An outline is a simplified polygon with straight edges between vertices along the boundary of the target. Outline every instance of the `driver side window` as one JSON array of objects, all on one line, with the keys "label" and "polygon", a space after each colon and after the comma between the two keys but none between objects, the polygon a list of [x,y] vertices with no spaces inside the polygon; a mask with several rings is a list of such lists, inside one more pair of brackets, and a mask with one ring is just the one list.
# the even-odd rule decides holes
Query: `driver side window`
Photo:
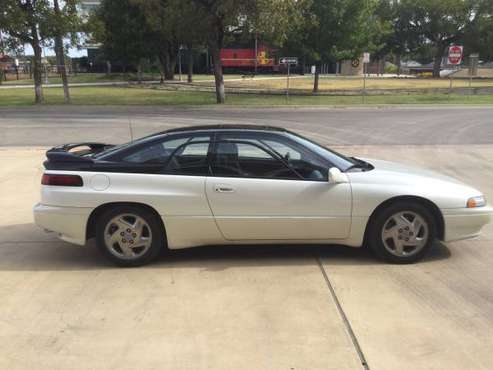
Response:
[{"label": "driver side window", "polygon": [[232,177],[260,178],[277,179],[291,179],[300,180],[299,176],[284,164],[264,149],[252,143],[244,142],[226,141],[222,141],[217,143],[216,149],[212,165],[212,171],[215,176]]}]

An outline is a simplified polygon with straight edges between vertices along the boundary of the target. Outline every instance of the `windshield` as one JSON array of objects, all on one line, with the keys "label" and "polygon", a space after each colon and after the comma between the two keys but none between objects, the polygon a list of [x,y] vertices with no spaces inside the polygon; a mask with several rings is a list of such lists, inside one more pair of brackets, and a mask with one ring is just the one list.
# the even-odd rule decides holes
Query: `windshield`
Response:
[{"label": "windshield", "polygon": [[287,132],[287,136],[291,139],[302,145],[323,158],[337,167],[342,171],[345,171],[357,163],[356,161],[352,159],[341,154],[326,148],[310,140],[292,133]]}]

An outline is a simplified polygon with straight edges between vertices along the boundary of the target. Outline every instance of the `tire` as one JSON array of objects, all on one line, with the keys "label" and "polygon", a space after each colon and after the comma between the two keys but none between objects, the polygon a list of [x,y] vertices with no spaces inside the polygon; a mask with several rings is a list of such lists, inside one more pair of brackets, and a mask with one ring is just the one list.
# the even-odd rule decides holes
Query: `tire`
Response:
[{"label": "tire", "polygon": [[129,205],[127,206],[122,205],[110,209],[103,213],[97,221],[96,230],[96,243],[98,248],[106,258],[116,265],[124,267],[135,267],[148,264],[157,259],[165,247],[165,236],[163,228],[156,215],[152,212],[143,207]]},{"label": "tire", "polygon": [[367,242],[373,252],[381,259],[388,262],[398,264],[404,264],[413,263],[423,258],[429,250],[433,244],[437,234],[435,221],[431,212],[424,206],[420,204],[409,202],[397,202],[381,210],[370,222]]}]

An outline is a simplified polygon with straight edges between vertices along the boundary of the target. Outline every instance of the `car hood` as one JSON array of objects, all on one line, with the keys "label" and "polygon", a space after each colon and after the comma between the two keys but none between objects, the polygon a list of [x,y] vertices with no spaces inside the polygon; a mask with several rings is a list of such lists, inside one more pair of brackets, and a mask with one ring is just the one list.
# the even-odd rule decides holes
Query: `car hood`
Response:
[{"label": "car hood", "polygon": [[360,158],[372,165],[374,169],[369,171],[361,172],[351,172],[347,173],[354,191],[361,191],[388,196],[389,197],[407,195],[419,196],[433,201],[441,208],[454,208],[465,207],[467,200],[471,197],[482,195],[480,191],[452,177],[440,174],[433,171],[412,166],[383,160],[368,158]]},{"label": "car hood", "polygon": [[369,163],[379,172],[383,171],[392,174],[407,177],[424,177],[454,183],[459,185],[468,186],[461,181],[450,176],[444,175],[432,170],[422,168],[400,163],[377,159],[367,158],[360,158]]}]

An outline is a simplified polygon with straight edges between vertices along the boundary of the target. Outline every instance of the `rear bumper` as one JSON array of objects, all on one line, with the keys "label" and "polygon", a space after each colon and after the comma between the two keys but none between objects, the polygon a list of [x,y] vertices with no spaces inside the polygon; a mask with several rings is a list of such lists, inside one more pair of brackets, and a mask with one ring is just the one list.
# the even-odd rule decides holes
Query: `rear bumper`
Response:
[{"label": "rear bumper", "polygon": [[59,238],[65,241],[76,244],[83,245],[86,243],[86,227],[88,219],[91,213],[92,209],[88,208],[68,207],[50,206],[48,205],[38,204],[33,208],[34,219],[35,223],[40,227],[49,231],[57,233]]},{"label": "rear bumper", "polygon": [[472,238],[477,237],[480,233],[482,228],[492,220],[493,216],[493,208],[489,207],[478,207],[480,208],[448,209],[442,210],[444,221],[445,230],[444,241],[447,242]]}]

